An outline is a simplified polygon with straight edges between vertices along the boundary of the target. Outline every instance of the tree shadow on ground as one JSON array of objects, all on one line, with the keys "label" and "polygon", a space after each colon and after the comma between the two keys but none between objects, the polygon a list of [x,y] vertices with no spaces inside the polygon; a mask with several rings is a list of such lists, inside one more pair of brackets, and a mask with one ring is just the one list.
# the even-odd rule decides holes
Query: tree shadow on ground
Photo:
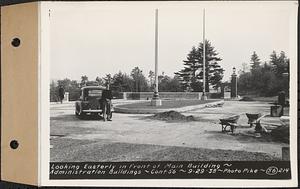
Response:
[{"label": "tree shadow on ground", "polygon": [[240,129],[240,128],[236,130],[235,129],[234,133],[227,131],[229,132],[222,132],[221,129],[219,131],[213,130],[204,130],[204,133],[213,135],[216,137],[220,137],[224,138],[233,137],[232,139],[236,140],[242,143],[251,143],[251,142],[255,143],[259,142],[266,143],[264,142],[281,143],[283,142],[273,139],[270,133],[263,133],[259,134],[255,133],[254,128],[251,130],[248,128],[244,128]]},{"label": "tree shadow on ground", "polygon": [[281,143],[283,142],[279,142],[273,139],[270,133],[259,133],[261,134],[255,133],[254,128],[253,131],[249,130],[245,131],[237,131],[236,135],[235,136],[236,140],[237,140],[242,143],[246,143],[253,142],[253,143],[260,142],[264,143],[267,142],[277,143]]}]

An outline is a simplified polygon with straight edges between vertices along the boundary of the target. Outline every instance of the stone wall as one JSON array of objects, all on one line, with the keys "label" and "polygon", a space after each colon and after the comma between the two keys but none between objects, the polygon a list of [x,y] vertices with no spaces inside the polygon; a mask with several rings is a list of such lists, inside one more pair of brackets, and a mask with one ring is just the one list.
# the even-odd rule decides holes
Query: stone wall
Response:
[{"label": "stone wall", "polygon": [[[159,97],[162,99],[201,99],[202,93],[203,92],[159,92]],[[121,98],[131,100],[131,99],[135,100],[150,99],[153,97],[153,92],[123,92],[122,95],[118,95],[117,99],[118,98]],[[221,98],[221,93],[208,93],[208,98],[213,99]]]},{"label": "stone wall", "polygon": [[[162,99],[201,99],[202,93],[203,92],[159,92],[159,97]],[[114,98],[119,99],[138,100],[142,100],[151,99],[153,96],[153,92],[116,92],[114,93],[113,94]],[[65,95],[64,101],[77,101],[80,95],[80,92],[76,93],[72,93],[66,92]],[[208,99],[220,99],[222,98],[221,93],[207,93]],[[51,102],[58,102],[59,100],[56,94],[52,94],[53,98],[50,99]]]}]

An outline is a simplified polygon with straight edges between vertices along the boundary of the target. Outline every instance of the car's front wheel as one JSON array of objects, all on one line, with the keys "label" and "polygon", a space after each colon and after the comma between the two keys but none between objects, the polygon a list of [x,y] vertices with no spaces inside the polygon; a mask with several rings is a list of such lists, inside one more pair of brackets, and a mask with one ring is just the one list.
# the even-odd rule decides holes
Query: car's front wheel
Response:
[{"label": "car's front wheel", "polygon": [[82,111],[82,110],[79,105],[76,105],[75,115],[78,116],[80,117],[78,118],[82,118],[87,114],[83,112]]}]

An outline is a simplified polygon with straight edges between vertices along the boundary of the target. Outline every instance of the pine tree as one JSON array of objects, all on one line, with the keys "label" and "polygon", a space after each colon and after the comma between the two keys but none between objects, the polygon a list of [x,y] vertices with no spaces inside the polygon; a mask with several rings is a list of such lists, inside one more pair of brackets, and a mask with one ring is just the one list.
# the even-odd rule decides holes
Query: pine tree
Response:
[{"label": "pine tree", "polygon": [[105,86],[105,81],[101,78],[97,76],[95,80],[99,86]]},{"label": "pine tree", "polygon": [[252,71],[259,68],[261,63],[261,62],[258,56],[255,51],[254,51],[252,55],[251,56],[250,64],[251,66],[251,71]]},{"label": "pine tree", "polygon": [[[184,88],[191,87],[195,91],[203,91],[203,43],[200,43],[198,47],[192,47],[192,49],[187,56],[187,60],[184,60],[184,68],[175,74],[179,77],[180,81]],[[206,40],[205,43],[206,56],[205,69],[206,87],[205,91],[209,93],[209,84],[216,88],[220,86],[224,71],[218,63],[222,59],[217,56],[218,54],[210,42]]]},{"label": "pine tree", "polygon": [[134,82],[134,91],[137,92],[144,92],[148,91],[148,86],[146,77],[143,75],[142,70],[138,67],[134,67],[136,68],[133,68],[130,75],[132,78]]},{"label": "pine tree", "polygon": [[281,51],[279,55],[278,56],[274,50],[270,56],[270,62],[271,64],[274,68],[274,70],[273,70],[278,78],[281,78],[283,75],[283,73],[289,73],[289,59],[286,57],[285,52]]},{"label": "pine tree", "polygon": [[151,70],[150,69],[148,77],[150,82],[150,86],[152,89],[152,87],[154,83],[155,77],[155,73]]},{"label": "pine tree", "polygon": [[81,81],[80,85],[81,87],[86,86],[88,81],[88,77],[85,75],[83,76],[81,76]]},{"label": "pine tree", "polygon": [[197,50],[195,46],[193,46],[192,49],[187,56],[187,60],[184,60],[183,62],[184,68],[178,72],[174,73],[179,77],[179,80],[181,84],[185,89],[189,87],[192,87],[190,86],[193,80],[194,82],[196,78],[195,72],[199,69],[198,65],[199,59]]},{"label": "pine tree", "polygon": [[132,78],[128,75],[119,71],[119,73],[117,73],[113,76],[112,81],[111,88],[113,91],[120,92],[129,92],[133,91],[133,86],[134,82]]}]

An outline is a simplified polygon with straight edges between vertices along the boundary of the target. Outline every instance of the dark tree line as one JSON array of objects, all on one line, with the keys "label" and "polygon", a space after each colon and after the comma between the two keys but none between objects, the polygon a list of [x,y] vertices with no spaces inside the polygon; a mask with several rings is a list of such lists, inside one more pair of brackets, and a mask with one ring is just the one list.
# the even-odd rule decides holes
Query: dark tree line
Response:
[{"label": "dark tree line", "polygon": [[[80,94],[79,92],[81,87],[89,85],[94,85],[105,86],[109,84],[111,89],[116,93],[125,92],[150,92],[154,91],[155,76],[153,71],[150,71],[147,77],[139,67],[135,67],[129,74],[121,72],[121,71],[113,75],[108,74],[104,77],[96,77],[95,80],[91,80],[85,75],[81,77],[81,81],[71,80],[67,78],[56,82],[52,81],[50,85],[50,95],[51,101],[56,101],[56,91],[58,90],[58,86],[62,85],[67,93],[68,91],[70,100],[77,100]],[[158,87],[160,92],[173,92],[194,91],[196,92],[203,91],[203,44],[201,43],[196,47],[192,47],[192,49],[187,56],[187,59],[183,61],[184,68],[176,73],[174,77],[168,76],[162,72],[158,77]],[[221,85],[221,81],[223,77],[223,70],[218,63],[221,59],[216,51],[209,41],[206,41],[205,49],[206,51],[206,63],[205,61],[206,72],[205,76],[206,80],[206,91],[209,92],[209,86],[213,86],[215,88],[219,88]]]},{"label": "dark tree line", "polygon": [[[155,76],[153,71],[150,71],[148,75],[148,80],[147,78],[144,74],[142,70],[137,67],[136,67],[131,71],[130,75],[120,72],[116,74],[112,77],[111,83],[111,87],[113,91],[120,92],[151,92],[154,90],[154,86]],[[180,83],[179,82],[177,77],[172,77],[165,75],[163,73],[158,76],[158,83],[159,91],[167,91],[172,92],[181,91]]]},{"label": "dark tree line", "polygon": [[[274,51],[273,51],[268,62],[262,62],[256,52],[252,53],[249,64],[250,66],[250,71],[246,71],[247,64],[243,63],[243,69],[239,71],[238,86],[239,94],[258,94],[264,96],[273,96],[282,90],[288,93],[289,89],[289,60],[283,51],[278,54]],[[154,91],[154,86],[155,76],[153,71],[150,71],[146,76],[139,67],[134,67],[130,73],[130,74],[119,72],[113,75],[108,74],[104,77],[96,77],[95,80],[90,80],[86,75],[82,76],[80,81],[72,80],[67,78],[50,83],[50,101],[57,101],[57,94],[58,86],[62,85],[67,93],[69,91],[69,100],[77,100],[80,95],[80,88],[84,86],[93,85],[105,86],[109,84],[114,93],[129,92],[150,92]],[[158,87],[161,92],[203,91],[203,45],[201,42],[198,47],[192,47],[192,50],[187,54],[187,59],[183,61],[184,68],[176,73],[174,77],[170,77],[162,72],[158,77]],[[216,51],[209,41],[206,41],[206,60],[205,64],[206,70],[206,91],[209,92],[209,85],[217,89],[220,87],[224,71],[218,63],[222,60],[221,59]]]},{"label": "dark tree line", "polygon": [[250,63],[251,68],[250,71],[241,70],[238,80],[238,89],[240,93],[249,94],[257,94],[263,96],[275,96],[281,91],[285,91],[288,95],[289,89],[289,65],[290,61],[282,50],[278,55],[275,51],[273,51],[268,62],[262,62],[259,58],[255,51],[251,56]]},{"label": "dark tree line", "polygon": [[[69,91],[69,98],[71,101],[79,99],[80,93],[80,89],[85,86],[101,86],[105,87],[105,86],[109,85],[113,92],[118,97],[118,93],[125,92],[152,92],[154,89],[154,72],[152,71],[149,72],[148,79],[144,74],[142,70],[138,67],[134,67],[129,74],[121,72],[121,71],[117,73],[112,76],[108,74],[104,77],[96,77],[95,80],[90,80],[86,75],[82,76],[80,81],[72,80],[66,78],[62,80],[51,81],[50,86],[50,101],[58,101],[58,88],[61,84],[67,93]],[[158,76],[159,86],[159,91],[164,91],[173,92],[182,91],[180,85],[179,80],[176,76],[172,77],[165,75],[163,73]]]}]

